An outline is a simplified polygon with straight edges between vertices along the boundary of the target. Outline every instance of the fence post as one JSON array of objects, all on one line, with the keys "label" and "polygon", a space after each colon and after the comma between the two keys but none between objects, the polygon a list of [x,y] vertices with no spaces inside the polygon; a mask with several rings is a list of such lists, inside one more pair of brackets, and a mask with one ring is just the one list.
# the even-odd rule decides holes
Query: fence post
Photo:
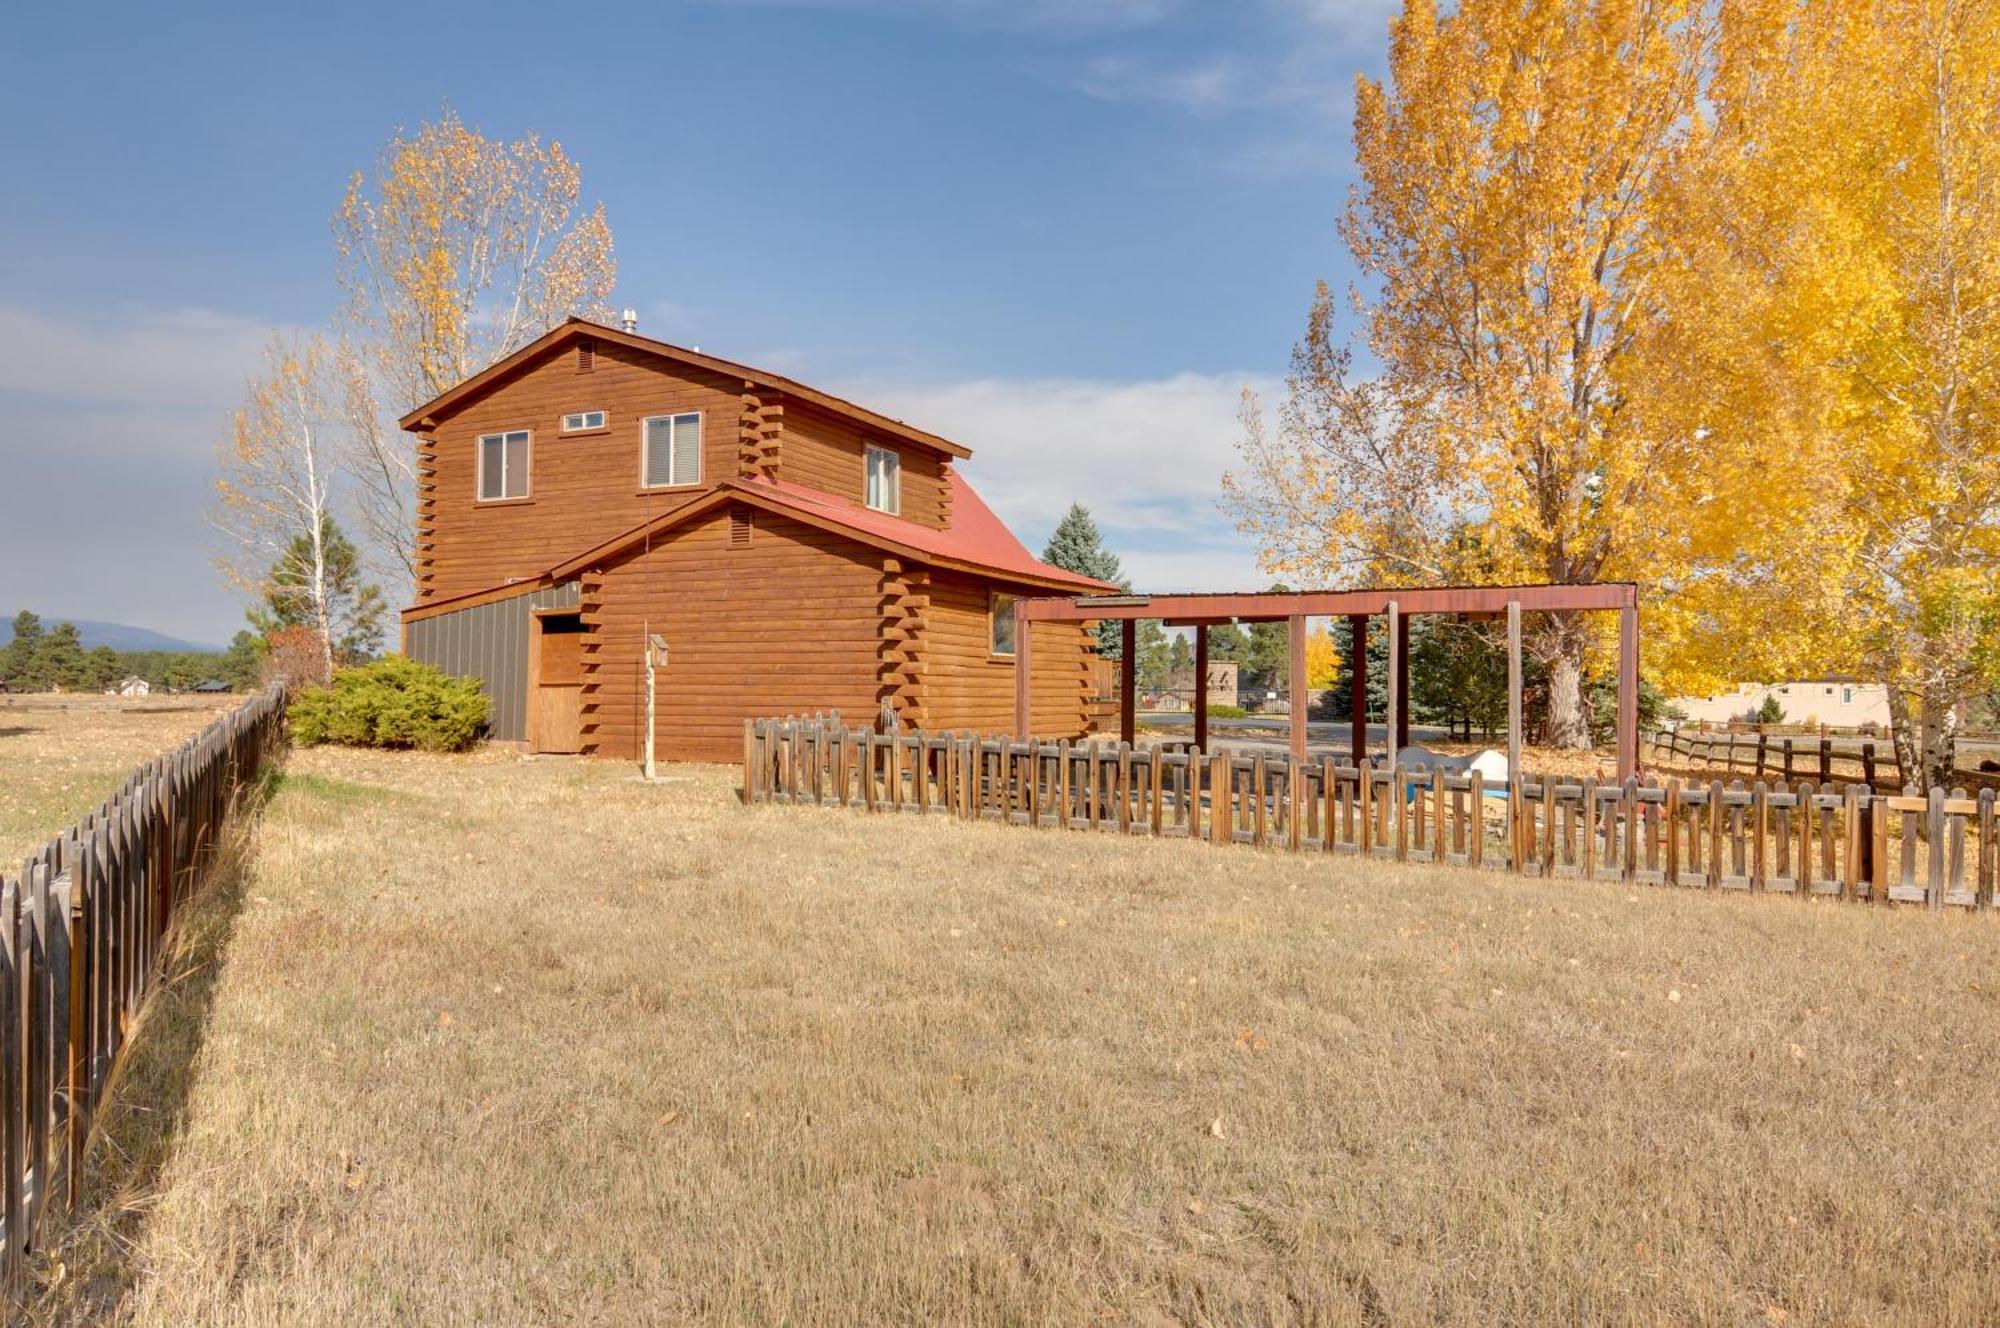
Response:
[{"label": "fence post", "polygon": [[1230,757],[1227,752],[1216,752],[1208,761],[1208,843],[1213,844],[1228,844],[1237,832],[1233,825],[1236,818],[1236,777],[1230,768]]},{"label": "fence post", "polygon": [[1979,845],[1974,893],[1974,909],[1990,909],[1994,905],[1996,862],[2000,857],[2000,845],[1995,844],[1995,791],[1991,788],[1981,789],[1978,800],[1977,825]]},{"label": "fence post", "polygon": [[[1926,906],[1933,911],[1942,908],[1946,891],[1946,841],[1945,790],[1934,786],[1928,792],[1926,812],[1926,837],[1928,841],[1927,865]],[[1911,846],[1906,842],[1903,849],[1907,853]]]}]

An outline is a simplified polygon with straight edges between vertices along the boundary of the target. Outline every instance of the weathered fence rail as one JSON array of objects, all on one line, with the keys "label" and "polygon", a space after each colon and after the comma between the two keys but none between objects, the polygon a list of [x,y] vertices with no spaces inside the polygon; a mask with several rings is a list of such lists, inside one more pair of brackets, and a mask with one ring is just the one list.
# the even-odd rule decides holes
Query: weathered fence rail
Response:
[{"label": "weathered fence rail", "polygon": [[93,1116],[130,1028],[160,968],[162,943],[176,910],[209,868],[239,794],[280,750],[284,740],[284,698],[276,690],[251,699],[213,722],[178,748],[136,769],[118,792],[27,860],[18,878],[0,878],[0,1235],[7,1289],[12,1290],[49,1210],[72,1207]]},{"label": "weathered fence rail", "polygon": [[1862,740],[1850,747],[1831,737],[1770,736],[1762,733],[1698,733],[1660,730],[1643,736],[1650,757],[1676,764],[1698,764],[1720,768],[1731,777],[1739,771],[1754,779],[1769,775],[1789,783],[1804,777],[1821,782],[1858,782],[1870,787],[1893,791],[1903,784],[1893,744]]},{"label": "weathered fence rail", "polygon": [[1770,892],[1939,907],[1993,908],[2000,857],[1994,791],[1885,794],[1856,783],[1622,782],[1525,777],[1490,786],[1478,775],[1407,768],[1359,767],[1332,757],[1306,759],[1219,750],[1035,741],[961,733],[888,735],[813,718],[750,721],[745,728],[744,800],[956,817],[1038,827],[1242,844],[1509,871],[1532,876]]}]

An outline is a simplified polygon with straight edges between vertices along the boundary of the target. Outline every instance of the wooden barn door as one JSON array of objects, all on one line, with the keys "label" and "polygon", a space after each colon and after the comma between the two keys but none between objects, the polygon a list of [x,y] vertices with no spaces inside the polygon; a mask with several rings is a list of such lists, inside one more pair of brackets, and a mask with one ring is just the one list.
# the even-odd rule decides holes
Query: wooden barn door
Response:
[{"label": "wooden barn door", "polygon": [[583,625],[576,613],[542,613],[532,620],[530,647],[531,684],[528,702],[527,733],[530,752],[574,753],[580,750],[580,713]]}]

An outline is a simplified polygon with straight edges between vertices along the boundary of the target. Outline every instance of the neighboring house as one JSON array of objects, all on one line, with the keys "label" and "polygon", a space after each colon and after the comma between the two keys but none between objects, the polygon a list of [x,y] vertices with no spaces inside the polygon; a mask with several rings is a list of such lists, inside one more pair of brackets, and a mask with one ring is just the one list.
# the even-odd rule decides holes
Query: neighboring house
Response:
[{"label": "neighboring house", "polygon": [[129,697],[144,697],[150,694],[151,686],[147,680],[136,675],[132,675],[125,678],[115,685],[115,691],[117,695]]},{"label": "neighboring house", "polygon": [[196,684],[192,691],[198,694],[225,694],[231,690],[229,684],[223,681],[215,679],[206,679]]},{"label": "neighboring house", "polygon": [[[1116,590],[1035,560],[956,471],[964,446],[771,373],[574,318],[402,419],[420,441],[417,602],[402,613],[405,652],[457,675],[483,677],[493,701],[492,737],[628,760],[642,753],[646,725],[645,648],[649,635],[664,640],[669,662],[657,673],[655,735],[662,759],[741,760],[745,718],[838,710],[851,724],[873,721],[886,701],[904,727],[1006,731],[1013,721],[1015,598]],[[1033,721],[1038,734],[1085,732],[1094,648],[1087,623],[1036,627]]]},{"label": "neighboring house", "polygon": [[1734,721],[1754,721],[1768,696],[1775,696],[1788,723],[1855,729],[1872,724],[1886,729],[1890,721],[1887,686],[1846,677],[1833,677],[1775,684],[1742,684],[1732,691],[1715,696],[1675,698],[1668,703],[1684,712],[1690,720],[1719,724]]}]

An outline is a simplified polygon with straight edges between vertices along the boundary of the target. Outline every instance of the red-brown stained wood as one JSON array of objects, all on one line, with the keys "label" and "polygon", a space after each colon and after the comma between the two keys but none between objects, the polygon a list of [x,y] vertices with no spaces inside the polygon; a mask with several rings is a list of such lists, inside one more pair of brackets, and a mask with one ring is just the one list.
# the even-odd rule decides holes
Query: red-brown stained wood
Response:
[{"label": "red-brown stained wood", "polygon": [[[490,392],[441,419],[421,441],[419,602],[498,585],[511,578],[535,576],[554,564],[698,496],[706,485],[743,473],[745,392],[742,381],[617,345],[599,343],[592,372],[577,372],[575,355],[559,346]],[[901,457],[901,515],[917,524],[940,529],[944,472],[937,454],[875,434],[808,404],[783,401],[768,391],[752,395],[768,432],[774,425],[779,437],[766,443],[780,478],[860,502],[865,497],[864,447],[871,442],[894,449]],[[698,485],[646,488],[642,471],[644,419],[689,412],[702,414],[701,476]],[[477,497],[477,442],[482,435],[524,429],[531,433],[528,493],[524,498],[481,502]],[[603,429],[566,433],[560,428],[565,414],[604,410],[608,421]]]},{"label": "red-brown stained wood", "polygon": [[[418,610],[437,615],[520,593],[513,585],[576,579],[580,585],[576,742],[586,753],[636,760],[645,736],[643,645],[649,632],[667,640],[671,662],[658,674],[655,731],[659,759],[741,760],[746,719],[837,710],[852,724],[871,723],[885,700],[908,728],[1001,728],[1012,713],[1015,664],[990,652],[989,602],[995,590],[1030,598],[1049,589],[926,564],[867,545],[837,525],[718,499],[713,486],[755,475],[863,502],[868,445],[891,448],[900,456],[900,517],[929,530],[950,528],[950,443],[921,436],[796,385],[761,381],[607,336],[597,339],[587,373],[569,341],[523,357],[479,389],[426,410],[420,423]],[[1036,627],[1032,710],[1038,734],[1060,738],[1086,732],[1094,639],[1088,623],[1050,623]],[[649,489],[642,485],[644,420],[699,411],[703,436],[699,484]],[[479,437],[518,429],[531,432],[528,490],[523,498],[482,502],[477,498]],[[603,410],[604,428],[563,433],[564,415]],[[568,727],[538,713],[534,736],[567,745]],[[686,509],[686,522],[639,537],[650,519]]]}]

